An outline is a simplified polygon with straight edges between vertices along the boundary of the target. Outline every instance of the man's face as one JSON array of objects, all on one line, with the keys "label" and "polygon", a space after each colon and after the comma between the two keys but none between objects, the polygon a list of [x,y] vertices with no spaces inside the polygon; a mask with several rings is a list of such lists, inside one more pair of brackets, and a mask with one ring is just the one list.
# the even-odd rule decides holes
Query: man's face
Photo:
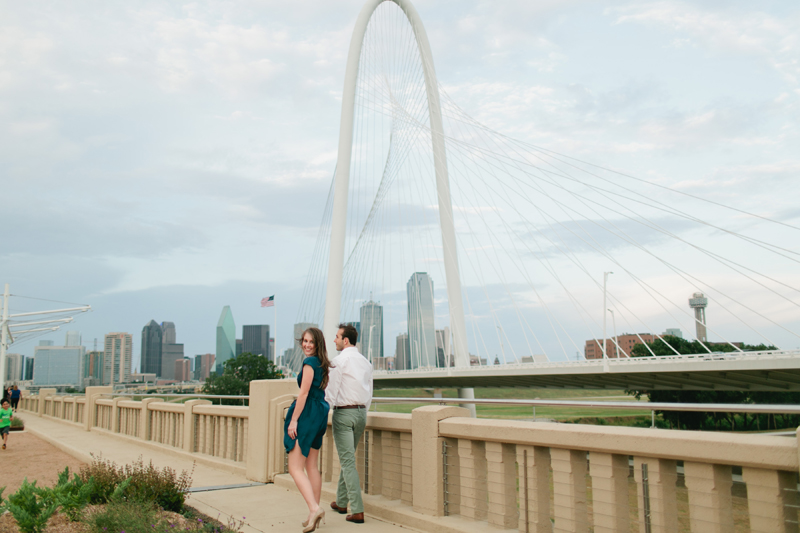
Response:
[{"label": "man's face", "polygon": [[349,345],[349,339],[343,338],[343,329],[338,329],[335,339],[335,344],[337,351],[341,351]]}]

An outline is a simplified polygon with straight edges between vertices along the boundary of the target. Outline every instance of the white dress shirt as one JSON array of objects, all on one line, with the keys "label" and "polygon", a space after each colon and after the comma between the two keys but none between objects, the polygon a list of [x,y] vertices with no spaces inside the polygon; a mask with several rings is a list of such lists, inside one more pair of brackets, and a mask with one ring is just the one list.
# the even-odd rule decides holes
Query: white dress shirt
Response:
[{"label": "white dress shirt", "polygon": [[332,366],[329,371],[329,379],[326,391],[326,400],[331,408],[336,407],[355,405],[365,405],[368,411],[371,403],[373,390],[373,366],[355,347],[350,346],[341,351],[339,355],[332,360]]}]

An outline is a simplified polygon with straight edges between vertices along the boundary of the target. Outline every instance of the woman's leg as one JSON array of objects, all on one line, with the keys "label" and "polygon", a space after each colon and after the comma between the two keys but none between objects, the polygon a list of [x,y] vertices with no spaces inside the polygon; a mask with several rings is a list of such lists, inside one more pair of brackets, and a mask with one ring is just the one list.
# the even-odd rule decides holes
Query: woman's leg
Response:
[{"label": "woman's leg", "polygon": [[306,459],[302,454],[299,444],[296,445],[289,454],[288,461],[289,472],[305,501],[309,509],[308,519],[319,507],[318,501],[315,496],[314,491],[308,477],[304,471],[304,467]]},{"label": "woman's leg", "polygon": [[321,497],[321,483],[322,485],[321,477],[318,466],[319,464],[319,449],[310,448],[309,454],[305,461],[305,469],[315,497],[315,500],[319,505]]}]

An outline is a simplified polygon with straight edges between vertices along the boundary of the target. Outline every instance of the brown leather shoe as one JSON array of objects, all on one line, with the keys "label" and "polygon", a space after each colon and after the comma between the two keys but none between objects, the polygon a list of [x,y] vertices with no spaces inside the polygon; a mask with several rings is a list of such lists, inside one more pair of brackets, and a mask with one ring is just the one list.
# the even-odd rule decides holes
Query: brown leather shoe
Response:
[{"label": "brown leather shoe", "polygon": [[347,508],[345,507],[340,507],[338,506],[336,501],[333,501],[330,505],[331,508],[341,514],[346,514],[347,512]]},{"label": "brown leather shoe", "polygon": [[346,521],[360,524],[364,523],[364,514],[363,512],[345,516],[346,517]]}]

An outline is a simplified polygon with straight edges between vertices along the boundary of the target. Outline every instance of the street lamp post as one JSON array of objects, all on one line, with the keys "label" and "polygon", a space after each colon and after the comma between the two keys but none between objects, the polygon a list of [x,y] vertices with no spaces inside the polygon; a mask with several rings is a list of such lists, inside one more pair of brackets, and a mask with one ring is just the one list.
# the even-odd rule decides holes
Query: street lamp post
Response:
[{"label": "street lamp post", "polygon": [[613,310],[611,309],[607,309],[607,311],[611,313],[612,319],[612,324],[614,335],[615,352],[615,356],[618,360],[619,358],[619,350],[618,339],[616,331],[615,320],[615,315]]},{"label": "street lamp post", "polygon": [[368,344],[369,342],[368,349],[368,359],[371,363],[372,361],[372,343],[373,345],[372,331],[375,326],[375,324],[371,324],[369,329]]},{"label": "street lamp post", "polygon": [[604,371],[608,372],[607,344],[606,339],[606,314],[605,310],[607,309],[607,285],[608,275],[614,272],[608,271],[604,272],[603,293],[603,306],[604,310],[603,315],[603,349],[604,367]]}]

